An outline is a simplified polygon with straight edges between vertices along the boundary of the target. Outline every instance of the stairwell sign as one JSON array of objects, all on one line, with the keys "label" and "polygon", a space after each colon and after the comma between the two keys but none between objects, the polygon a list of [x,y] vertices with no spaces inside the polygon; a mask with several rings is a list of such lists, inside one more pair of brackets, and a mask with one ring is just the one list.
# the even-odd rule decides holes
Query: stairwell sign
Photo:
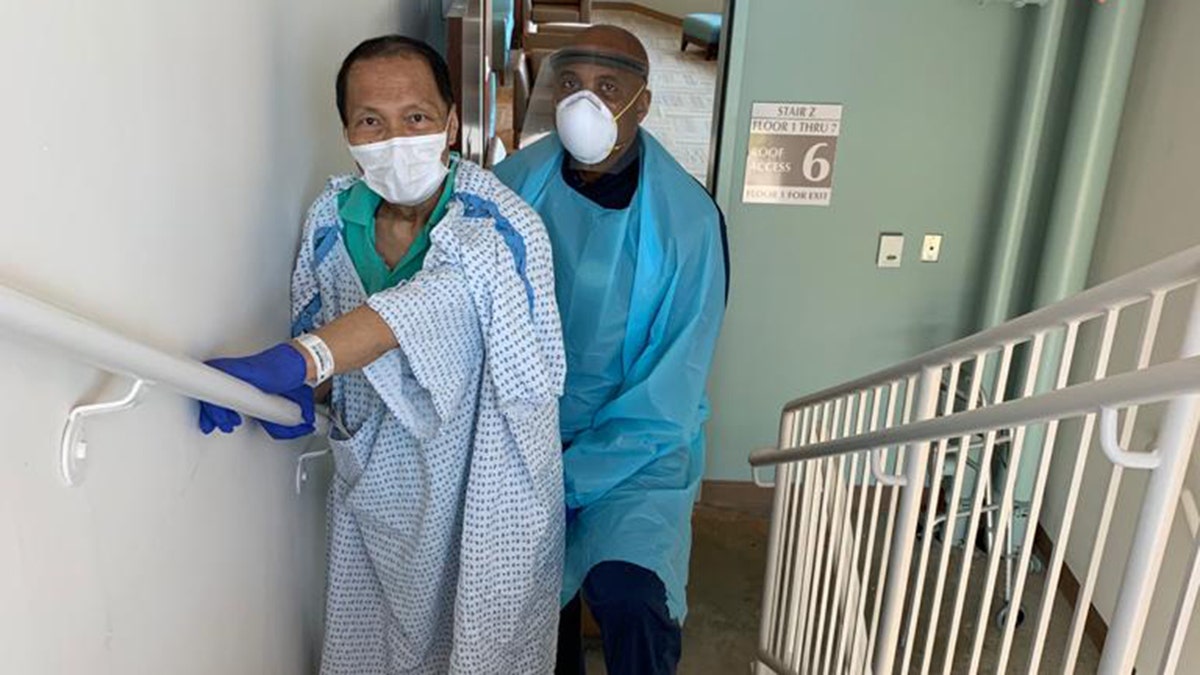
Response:
[{"label": "stairwell sign", "polygon": [[746,163],[743,197],[744,203],[828,206],[831,202],[833,172],[843,108],[840,104],[770,103],[753,103],[748,152]]}]

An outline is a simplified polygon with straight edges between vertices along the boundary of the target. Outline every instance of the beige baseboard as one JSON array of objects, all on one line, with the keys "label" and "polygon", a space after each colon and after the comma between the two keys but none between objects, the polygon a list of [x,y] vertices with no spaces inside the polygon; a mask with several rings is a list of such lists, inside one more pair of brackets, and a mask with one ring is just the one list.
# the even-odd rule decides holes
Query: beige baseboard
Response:
[{"label": "beige baseboard", "polygon": [[762,488],[749,481],[705,480],[701,486],[699,503],[706,506],[734,510],[769,517],[772,508],[773,492],[770,488]]},{"label": "beige baseboard", "polygon": [[636,3],[628,2],[594,2],[592,6],[596,9],[619,10],[633,12],[675,25],[682,26],[683,20],[682,18],[655,10]]}]

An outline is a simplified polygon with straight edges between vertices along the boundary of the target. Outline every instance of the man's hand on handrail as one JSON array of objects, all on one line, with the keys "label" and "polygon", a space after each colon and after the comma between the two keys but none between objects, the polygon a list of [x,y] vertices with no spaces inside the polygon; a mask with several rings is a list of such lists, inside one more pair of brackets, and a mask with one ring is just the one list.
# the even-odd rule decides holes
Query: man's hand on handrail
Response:
[{"label": "man's hand on handrail", "polygon": [[[304,423],[288,427],[259,420],[266,432],[278,441],[296,438],[314,433],[314,390],[306,384],[317,378],[317,368],[310,352],[293,341],[280,344],[256,355],[237,358],[212,359],[207,364],[253,385],[266,393],[280,395],[298,404],[303,414]],[[325,342],[333,356],[334,366],[331,374],[358,370],[396,346],[396,338],[386,323],[369,307],[363,306],[331,322],[313,333]],[[200,428],[206,435],[216,429],[229,434],[242,423],[242,418],[237,412],[206,402],[201,402],[199,421]],[[328,395],[328,381],[316,390],[321,401]]]},{"label": "man's hand on handrail", "polygon": [[[294,439],[313,433],[315,429],[314,397],[312,388],[305,384],[306,368],[305,357],[291,343],[282,343],[261,353],[245,357],[215,359],[207,362],[208,365],[256,386],[265,393],[279,395],[292,401],[300,407],[304,423],[293,426],[284,426],[260,420],[260,424],[271,437],[280,440]],[[208,434],[217,429],[229,434],[242,423],[241,415],[234,411],[206,402],[200,402],[199,425],[202,432]]]}]

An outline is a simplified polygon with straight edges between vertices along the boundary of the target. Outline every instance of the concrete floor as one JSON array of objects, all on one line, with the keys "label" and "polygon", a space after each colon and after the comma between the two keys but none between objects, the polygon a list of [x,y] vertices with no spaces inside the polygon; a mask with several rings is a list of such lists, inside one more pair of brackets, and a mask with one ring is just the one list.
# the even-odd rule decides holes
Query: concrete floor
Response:
[{"label": "concrete floor", "polygon": [[[954,641],[955,647],[951,673],[971,673],[972,651],[980,620],[978,609],[983,601],[988,557],[978,549],[973,551],[963,619]],[[1021,602],[1025,612],[1025,620],[1014,631],[1006,673],[1020,673],[1029,672],[1029,659],[1045,582],[1045,574],[1039,568],[1028,573]],[[1063,673],[1066,647],[1069,641],[1073,607],[1060,595],[1053,603],[1047,635],[1039,664],[1040,673]],[[962,548],[951,548],[948,568],[950,572],[941,604],[939,621],[930,656],[931,672],[942,672],[950,642],[948,619],[953,612],[957,573],[963,563]],[[1002,564],[994,588],[991,608],[982,618],[987,624],[979,651],[977,673],[995,673],[1000,662],[1003,632],[997,622],[997,614],[1004,603],[1005,582]],[[934,575],[926,574],[923,599],[909,673],[921,673],[928,631],[922,629],[929,621],[935,587]],[[1072,674],[1096,673],[1099,661],[1099,649],[1083,634]],[[931,546],[930,566],[935,567],[942,546],[938,544]]]},{"label": "concrete floor", "polygon": [[[702,506],[697,507],[693,521],[693,552],[690,565],[689,612],[684,628],[684,648],[678,675],[729,675],[750,673],[750,664],[756,650],[763,575],[765,568],[765,548],[768,536],[768,521],[764,518]],[[588,649],[587,675],[606,675],[598,643],[592,641]]]},{"label": "concrete floor", "polygon": [[768,519],[700,506],[693,517],[694,539],[690,571],[689,598],[689,614],[684,631],[684,652],[679,675],[737,674],[747,673],[757,647],[761,599],[768,533]]},{"label": "concrete floor", "polygon": [[[689,590],[690,611],[684,630],[684,649],[679,675],[734,675],[750,673],[750,663],[756,651],[768,524],[766,518],[698,505],[693,521],[694,539]],[[1055,602],[1041,673],[1062,672],[1062,653],[1067,640],[1071,614],[1069,605],[1061,597]],[[1008,673],[1026,672],[1026,661],[1043,578],[1040,574],[1031,574],[1024,603],[1030,617],[1016,633]],[[967,615],[958,633],[953,673],[968,672],[972,640],[977,623],[974,616]],[[1000,632],[989,625],[981,653],[979,673],[993,673],[998,660]],[[986,558],[978,553],[974,554],[967,606],[978,605],[983,585],[978,579],[986,568]],[[1085,636],[1074,673],[1096,673],[1099,652]],[[941,672],[948,630],[943,620],[935,639],[933,672]],[[588,675],[605,675],[603,659],[597,642],[588,648]],[[919,632],[911,672],[920,672],[924,638]],[[951,569],[958,569],[963,554],[956,548],[951,555]],[[926,580],[926,598],[932,596],[932,580]],[[943,617],[949,614],[949,598],[943,602]],[[932,546],[931,557],[935,560],[940,546]],[[927,600],[922,611],[923,619],[929,612]]]}]

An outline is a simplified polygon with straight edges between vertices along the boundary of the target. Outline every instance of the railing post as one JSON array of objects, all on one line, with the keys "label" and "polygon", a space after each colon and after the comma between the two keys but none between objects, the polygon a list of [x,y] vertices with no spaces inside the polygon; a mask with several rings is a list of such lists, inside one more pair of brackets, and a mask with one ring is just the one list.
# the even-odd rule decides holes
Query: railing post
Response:
[{"label": "railing post", "polygon": [[[778,618],[772,610],[778,602],[778,578],[781,561],[782,539],[785,535],[783,525],[785,520],[786,492],[796,478],[794,474],[799,467],[798,463],[781,463],[774,466],[775,473],[773,503],[771,515],[767,554],[767,564],[762,601],[759,642],[760,652],[770,654],[772,649],[772,638]],[[795,441],[794,419],[802,413],[800,411],[790,412],[785,411],[781,417],[781,421],[777,447],[782,448],[790,447]],[[757,668],[766,668],[756,660]]]},{"label": "railing post", "polygon": [[[889,675],[893,669],[901,623],[905,613],[904,608],[911,564],[915,547],[916,531],[921,510],[921,503],[931,442],[912,444],[905,462],[905,485],[894,489],[901,490],[896,521],[888,563],[888,570],[878,631],[873,672],[877,675]],[[942,367],[927,367],[922,372],[919,382],[914,422],[924,421],[936,417]]]},{"label": "railing post", "polygon": [[[1101,659],[1099,672],[1106,675],[1130,673],[1134,667],[1139,646],[1170,533],[1172,521],[1177,507],[1200,420],[1200,395],[1194,394],[1177,397],[1169,403],[1160,425],[1158,450],[1161,454],[1161,462],[1152,472],[1148,482],[1123,581]],[[1200,287],[1196,287],[1181,350],[1181,359],[1200,355]]]}]

